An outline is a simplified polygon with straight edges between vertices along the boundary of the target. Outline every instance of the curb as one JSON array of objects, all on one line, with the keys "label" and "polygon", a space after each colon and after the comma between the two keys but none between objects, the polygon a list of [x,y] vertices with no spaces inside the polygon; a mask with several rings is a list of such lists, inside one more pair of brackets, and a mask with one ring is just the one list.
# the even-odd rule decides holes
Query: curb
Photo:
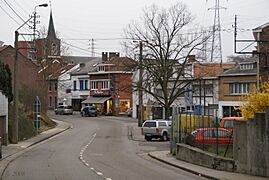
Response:
[{"label": "curb", "polygon": [[150,157],[161,162],[172,166],[183,170],[189,172],[198,176],[203,177],[210,179],[216,180],[220,180],[220,179],[212,176],[206,175],[208,174],[200,173],[199,172],[183,167],[184,166],[180,166],[176,164],[166,161],[165,160],[158,157],[152,154],[153,153],[155,152],[149,152],[148,155]]},{"label": "curb", "polygon": [[[72,127],[72,125],[68,123],[68,127],[64,128],[58,132],[55,133],[47,136],[42,139],[38,140],[39,141],[34,142],[28,146],[23,149],[20,150],[1,159],[0,161],[3,166],[2,168],[0,165],[0,180],[4,179],[3,178],[3,175],[5,171],[9,164],[21,155],[28,151],[28,149],[29,149],[35,145],[36,145],[49,139],[66,131]],[[51,120],[56,120],[54,119],[53,119]],[[58,121],[57,119],[56,121]]]}]

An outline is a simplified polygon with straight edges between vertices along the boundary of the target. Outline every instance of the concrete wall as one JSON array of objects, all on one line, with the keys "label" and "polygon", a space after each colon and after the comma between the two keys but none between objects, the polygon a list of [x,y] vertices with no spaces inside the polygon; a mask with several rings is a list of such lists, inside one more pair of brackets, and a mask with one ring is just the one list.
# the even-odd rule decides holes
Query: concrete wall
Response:
[{"label": "concrete wall", "polygon": [[193,147],[185,144],[178,143],[177,146],[176,158],[187,162],[211,168],[220,170],[231,171],[231,172],[235,171],[234,160],[232,159],[219,156],[216,155],[211,153],[206,152],[198,148]]},{"label": "concrete wall", "polygon": [[6,137],[2,137],[2,144],[7,145],[8,139],[8,100],[5,95],[4,96],[0,90],[0,116],[4,117],[5,123],[4,132],[5,130],[4,135]]},{"label": "concrete wall", "polygon": [[268,152],[269,148],[269,108],[267,108],[265,113],[256,113],[254,118],[244,122],[236,122],[234,125],[234,157],[238,172],[245,173],[253,175],[264,176],[269,177],[269,156]]}]

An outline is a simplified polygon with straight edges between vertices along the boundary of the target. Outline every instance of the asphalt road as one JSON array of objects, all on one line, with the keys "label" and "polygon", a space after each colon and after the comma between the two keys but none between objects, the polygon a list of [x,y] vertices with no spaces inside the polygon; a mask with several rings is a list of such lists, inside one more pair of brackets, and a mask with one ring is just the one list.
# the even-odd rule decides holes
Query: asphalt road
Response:
[{"label": "asphalt road", "polygon": [[128,129],[128,124],[134,122],[128,122],[124,121],[107,119],[106,117],[81,117],[77,114],[71,116],[55,115],[51,115],[56,119],[65,121],[73,124],[73,128],[31,149],[10,163],[5,172],[3,178],[5,180],[15,180],[19,179],[28,180],[82,180],[86,179],[97,180],[102,179],[111,180],[161,180],[166,179],[177,180],[182,179],[186,180],[193,179],[203,179],[197,176],[154,160],[147,156],[147,152],[158,150],[167,150],[169,147],[169,143],[156,141],[152,142],[140,141],[133,141],[129,139],[127,135]]}]

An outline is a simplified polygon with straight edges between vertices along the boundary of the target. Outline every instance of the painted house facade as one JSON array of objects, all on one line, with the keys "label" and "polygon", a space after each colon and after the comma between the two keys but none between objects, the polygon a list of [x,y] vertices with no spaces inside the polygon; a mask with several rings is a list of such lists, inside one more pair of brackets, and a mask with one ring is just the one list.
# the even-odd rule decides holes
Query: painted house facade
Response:
[{"label": "painted house facade", "polygon": [[108,60],[98,64],[88,73],[89,77],[90,89],[89,97],[84,101],[83,100],[82,104],[87,105],[95,105],[99,110],[102,114],[109,114],[118,115],[124,112],[132,106],[132,76],[133,72],[125,69],[134,61],[130,59],[125,57],[113,57]]},{"label": "painted house facade", "polygon": [[230,69],[219,75],[219,106],[218,115],[221,119],[223,117],[240,116],[240,112],[235,108],[239,106],[243,103],[242,99],[242,96],[245,95],[250,92],[256,87],[257,87],[257,62],[255,58],[252,60],[244,61],[240,62],[234,67]]}]

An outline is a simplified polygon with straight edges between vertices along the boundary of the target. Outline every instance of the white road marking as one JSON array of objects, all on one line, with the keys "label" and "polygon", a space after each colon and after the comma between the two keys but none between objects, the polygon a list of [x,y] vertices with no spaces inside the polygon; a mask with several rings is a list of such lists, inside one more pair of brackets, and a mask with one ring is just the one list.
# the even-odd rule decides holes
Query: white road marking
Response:
[{"label": "white road marking", "polygon": [[[86,150],[88,147],[94,140],[96,136],[96,134],[95,132],[92,136],[92,137],[88,143],[89,144],[87,144],[81,149],[79,158],[81,162],[83,162],[84,165],[88,167],[90,166],[89,163],[88,163],[83,159],[83,155]],[[108,180],[113,180],[110,178],[108,178],[104,176],[102,172],[97,171],[92,167],[89,168],[95,173],[103,178],[103,179]],[[90,155],[101,156],[104,154],[93,153]]]}]

